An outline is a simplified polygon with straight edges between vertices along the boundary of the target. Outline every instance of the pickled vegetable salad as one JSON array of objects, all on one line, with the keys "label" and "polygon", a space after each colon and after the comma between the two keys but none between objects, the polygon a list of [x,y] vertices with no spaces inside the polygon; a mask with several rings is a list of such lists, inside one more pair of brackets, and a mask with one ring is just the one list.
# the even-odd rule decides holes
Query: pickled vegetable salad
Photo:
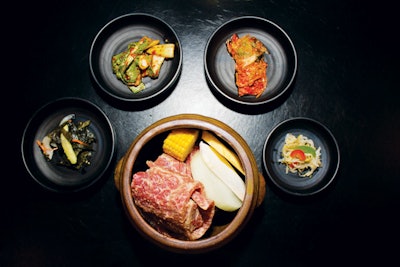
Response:
[{"label": "pickled vegetable salad", "polygon": [[286,173],[296,173],[302,177],[311,177],[318,168],[322,166],[321,159],[321,147],[315,148],[313,140],[310,139],[300,134],[297,137],[290,133],[287,133],[285,139],[285,143],[282,149],[282,158],[278,161],[286,165]]},{"label": "pickled vegetable salad", "polygon": [[155,40],[145,36],[138,41],[129,43],[127,50],[123,51],[119,54],[113,55],[111,60],[113,72],[119,80],[121,80],[133,93],[137,93],[145,89],[145,85],[142,81],[142,78],[147,77],[154,79],[158,78],[162,66],[165,59],[169,59],[174,57],[174,52],[175,46],[173,43],[159,44],[161,40]]}]

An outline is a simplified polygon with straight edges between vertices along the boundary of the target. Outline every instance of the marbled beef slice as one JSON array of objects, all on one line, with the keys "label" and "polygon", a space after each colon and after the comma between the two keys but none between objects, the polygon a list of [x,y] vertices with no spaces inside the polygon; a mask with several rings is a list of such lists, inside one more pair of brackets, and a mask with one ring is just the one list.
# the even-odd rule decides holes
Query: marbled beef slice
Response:
[{"label": "marbled beef slice", "polygon": [[187,164],[179,161],[163,153],[156,161],[147,161],[149,168],[145,171],[141,171],[134,174],[131,186],[132,188],[132,194],[136,205],[140,207],[149,223],[160,232],[166,235],[188,240],[196,240],[203,236],[210,227],[215,211],[215,203],[206,198],[203,186],[200,182],[194,180],[191,176],[190,169]]}]

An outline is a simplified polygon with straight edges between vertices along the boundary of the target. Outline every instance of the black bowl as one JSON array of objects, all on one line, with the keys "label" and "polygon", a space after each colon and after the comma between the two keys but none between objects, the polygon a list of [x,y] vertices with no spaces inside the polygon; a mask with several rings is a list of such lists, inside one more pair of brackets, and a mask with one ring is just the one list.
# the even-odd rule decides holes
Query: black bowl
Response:
[{"label": "black bowl", "polygon": [[[171,89],[179,78],[182,66],[182,55],[181,44],[179,39],[173,28],[164,21],[152,15],[140,13],[133,13],[120,16],[107,23],[98,33],[95,37],[90,48],[89,63],[91,74],[94,80],[105,95],[113,100],[125,103],[137,102],[152,99]],[[129,43],[140,40],[144,35],[154,39],[160,40],[160,43],[174,43],[175,47],[174,58],[165,60],[160,71],[159,77],[155,79],[147,77],[142,80],[147,88],[138,93],[133,93],[125,84],[118,80],[112,70],[111,61],[112,56],[117,54],[127,49]]]},{"label": "black bowl", "polygon": [[[247,105],[258,105],[270,103],[283,95],[290,87],[295,77],[297,69],[297,54],[294,46],[291,40],[284,30],[276,24],[266,19],[253,16],[243,16],[231,20],[218,27],[208,40],[205,50],[204,59],[206,77],[212,88],[216,93],[238,104]],[[226,41],[231,38],[235,32],[240,37],[246,34],[250,34],[258,39],[267,47],[269,54],[265,54],[264,59],[268,64],[267,73],[268,83],[267,87],[260,97],[251,96],[238,96],[238,90],[235,81],[235,62],[229,54],[226,47]]]},{"label": "black bowl", "polygon": [[[115,151],[115,134],[111,123],[105,114],[99,107],[84,99],[67,97],[55,100],[45,105],[33,114],[28,123],[24,131],[21,146],[21,150],[24,163],[26,169],[34,180],[45,189],[53,192],[62,193],[71,193],[81,191],[93,185],[100,180],[112,163]],[[89,130],[96,136],[96,142],[93,146],[94,150],[90,165],[84,168],[84,172],[62,166],[58,165],[54,160],[49,161],[45,158],[35,140],[40,140],[55,128],[57,127],[62,118],[70,114],[75,114],[75,122],[90,120]]]},{"label": "black bowl", "polygon": [[[269,178],[276,187],[285,192],[291,195],[302,196],[310,196],[322,191],[330,185],[334,179],[338,171],[340,163],[340,157],[339,148],[336,140],[330,130],[325,126],[319,122],[310,118],[298,117],[285,120],[274,127],[269,134],[266,139],[263,150],[263,164]],[[287,133],[291,133],[296,136],[301,134],[313,140],[315,147],[321,147],[321,158],[322,166],[317,169],[311,177],[302,177],[295,173],[286,173],[284,164],[280,163],[281,154],[282,148],[285,142],[285,137]]]}]

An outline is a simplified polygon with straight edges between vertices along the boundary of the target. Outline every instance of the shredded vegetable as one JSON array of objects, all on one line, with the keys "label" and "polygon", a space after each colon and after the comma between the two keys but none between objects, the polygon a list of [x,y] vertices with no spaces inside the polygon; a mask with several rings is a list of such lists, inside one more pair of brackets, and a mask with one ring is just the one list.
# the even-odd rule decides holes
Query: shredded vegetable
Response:
[{"label": "shredded vegetable", "polygon": [[281,152],[282,158],[279,159],[279,162],[286,165],[286,173],[296,173],[302,177],[311,177],[318,168],[322,166],[321,157],[321,147],[316,148],[314,145],[314,141],[305,136],[300,134],[297,137],[290,133],[286,133],[285,142]]}]

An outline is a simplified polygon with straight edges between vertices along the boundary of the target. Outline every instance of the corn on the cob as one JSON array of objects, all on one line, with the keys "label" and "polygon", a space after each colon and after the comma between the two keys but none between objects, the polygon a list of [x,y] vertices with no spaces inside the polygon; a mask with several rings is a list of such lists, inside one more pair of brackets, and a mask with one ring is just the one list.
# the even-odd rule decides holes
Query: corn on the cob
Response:
[{"label": "corn on the cob", "polygon": [[163,143],[163,151],[173,157],[181,161],[185,161],[187,157],[192,150],[199,135],[199,129],[182,128],[180,129],[175,129],[170,132],[166,138]]}]

